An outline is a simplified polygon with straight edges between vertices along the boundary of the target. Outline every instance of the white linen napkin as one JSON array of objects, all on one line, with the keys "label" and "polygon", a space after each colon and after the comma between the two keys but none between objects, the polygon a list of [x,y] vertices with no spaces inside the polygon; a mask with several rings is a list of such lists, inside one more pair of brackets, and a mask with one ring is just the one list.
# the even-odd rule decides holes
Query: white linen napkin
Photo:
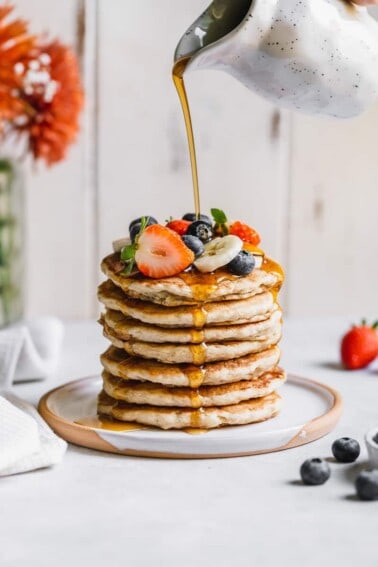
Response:
[{"label": "white linen napkin", "polygon": [[24,321],[6,328],[0,331],[0,388],[6,389],[10,387],[14,381],[27,380],[46,377],[55,370],[62,344],[64,332],[64,328],[62,322],[55,318],[49,317],[44,317],[28,321]]},{"label": "white linen napkin", "polygon": [[32,405],[7,392],[0,392],[0,477],[21,473],[50,466],[59,463],[62,459],[68,444],[54,434]]},{"label": "white linen napkin", "polygon": [[43,378],[53,373],[58,362],[63,340],[64,330],[63,324],[57,319],[50,317],[45,317],[27,321],[23,321],[0,331],[0,476],[10,475],[46,467],[60,462],[66,450],[67,444],[53,433],[32,405],[18,398],[14,394],[7,392],[14,382]]}]

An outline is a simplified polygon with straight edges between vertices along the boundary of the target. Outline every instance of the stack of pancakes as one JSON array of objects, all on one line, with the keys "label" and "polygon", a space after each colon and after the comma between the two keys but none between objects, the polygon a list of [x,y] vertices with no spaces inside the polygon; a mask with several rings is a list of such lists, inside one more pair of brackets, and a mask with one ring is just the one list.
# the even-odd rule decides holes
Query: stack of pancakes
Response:
[{"label": "stack of pancakes", "polygon": [[284,278],[280,266],[272,261],[265,259],[260,267],[247,276],[238,277],[221,270],[213,274],[201,274],[196,271],[183,272],[177,276],[156,280],[140,275],[127,276],[119,274],[119,254],[112,254],[103,260],[101,267],[108,279],[99,286],[98,297],[106,309],[101,317],[104,333],[112,344],[101,357],[103,368],[103,389],[98,398],[98,413],[114,419],[167,429],[201,428],[208,429],[226,425],[237,425],[258,422],[275,416],[281,408],[281,397],[275,392],[285,379],[284,371],[278,367],[280,351],[277,345],[281,335],[282,314],[275,298]]}]

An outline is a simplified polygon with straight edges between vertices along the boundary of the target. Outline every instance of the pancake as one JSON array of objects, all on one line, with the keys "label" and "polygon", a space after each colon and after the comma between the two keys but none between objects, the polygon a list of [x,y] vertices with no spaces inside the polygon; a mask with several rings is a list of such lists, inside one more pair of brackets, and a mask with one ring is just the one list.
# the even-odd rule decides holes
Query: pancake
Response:
[{"label": "pancake", "polygon": [[281,408],[281,398],[276,392],[261,398],[241,402],[237,404],[223,406],[194,409],[178,407],[156,407],[145,405],[130,404],[113,399],[103,392],[98,397],[98,411],[100,415],[107,415],[121,421],[133,422],[163,429],[173,429],[196,428],[210,429],[228,425],[241,425],[260,422],[271,418],[278,414]]},{"label": "pancake", "polygon": [[276,346],[257,354],[252,354],[233,360],[206,364],[201,367],[197,367],[193,365],[180,365],[166,364],[128,356],[124,351],[111,346],[101,357],[101,362],[105,370],[115,376],[128,380],[145,381],[164,385],[198,387],[202,385],[218,385],[248,380],[256,379],[265,373],[275,368],[279,361],[280,349]]},{"label": "pancake", "polygon": [[219,406],[236,404],[246,400],[263,397],[277,390],[285,382],[285,372],[277,367],[274,371],[265,373],[255,380],[247,380],[219,386],[204,386],[197,388],[168,387],[145,382],[127,381],[113,376],[107,372],[103,371],[103,383],[104,391],[113,399],[125,401],[130,404],[137,404],[159,406],[187,407],[192,408]]},{"label": "pancake", "polygon": [[209,343],[212,342],[242,340],[267,340],[275,330],[281,327],[282,312],[278,309],[271,314],[266,320],[259,322],[236,325],[205,327],[200,330],[189,328],[164,328],[146,324],[126,316],[119,311],[107,310],[103,315],[100,322],[107,326],[114,336],[122,340],[132,340],[156,343],[193,343],[197,344],[203,342]]},{"label": "pancake", "polygon": [[184,272],[176,276],[167,278],[153,279],[146,277],[139,273],[135,276],[127,276],[117,273],[120,264],[118,252],[108,256],[102,261],[101,266],[102,272],[130,297],[167,306],[173,306],[194,304],[205,302],[222,301],[246,298],[279,287],[283,280],[283,273],[281,267],[270,259],[264,260],[262,268],[253,270],[251,274],[241,277],[235,276],[224,270],[219,270],[214,274],[202,274],[196,271],[190,272]]},{"label": "pancake", "polygon": [[274,345],[281,339],[281,324],[278,328],[273,330],[269,338],[262,340],[225,341],[217,343],[185,344],[177,344],[173,343],[167,344],[142,342],[133,340],[127,341],[120,339],[104,324],[104,336],[116,347],[124,350],[130,355],[148,359],[151,359],[170,364],[181,364],[185,363],[190,364],[201,365],[209,362],[222,361],[238,358],[253,353],[261,352]]},{"label": "pancake", "polygon": [[242,324],[266,320],[278,307],[273,293],[268,292],[259,294],[247,299],[208,303],[204,304],[199,307],[188,306],[166,307],[143,301],[128,298],[122,290],[109,280],[102,283],[98,289],[98,299],[109,309],[119,311],[125,315],[142,322],[163,327],[190,328],[201,328],[207,325]]}]

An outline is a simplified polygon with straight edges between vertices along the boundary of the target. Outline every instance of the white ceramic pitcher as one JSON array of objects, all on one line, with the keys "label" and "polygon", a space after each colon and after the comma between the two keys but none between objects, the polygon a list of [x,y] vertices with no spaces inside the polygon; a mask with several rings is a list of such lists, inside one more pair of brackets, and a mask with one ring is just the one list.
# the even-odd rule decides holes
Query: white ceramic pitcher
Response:
[{"label": "white ceramic pitcher", "polygon": [[198,69],[217,69],[226,71],[252,90],[280,106],[313,114],[323,114],[341,118],[349,118],[361,113],[378,98],[378,23],[370,16],[365,8],[356,6],[345,0],[214,0],[208,8],[190,27],[178,44],[175,54],[175,60],[192,55],[187,71]]}]

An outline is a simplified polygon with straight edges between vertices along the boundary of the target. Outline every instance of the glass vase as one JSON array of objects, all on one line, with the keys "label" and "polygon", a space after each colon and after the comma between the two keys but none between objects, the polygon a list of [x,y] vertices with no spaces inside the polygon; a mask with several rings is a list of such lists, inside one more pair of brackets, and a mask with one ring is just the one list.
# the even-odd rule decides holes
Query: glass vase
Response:
[{"label": "glass vase", "polygon": [[24,277],[23,246],[24,211],[23,204],[23,187],[21,171],[13,159],[0,159],[0,328],[11,324],[21,318],[23,313],[23,281]]}]

